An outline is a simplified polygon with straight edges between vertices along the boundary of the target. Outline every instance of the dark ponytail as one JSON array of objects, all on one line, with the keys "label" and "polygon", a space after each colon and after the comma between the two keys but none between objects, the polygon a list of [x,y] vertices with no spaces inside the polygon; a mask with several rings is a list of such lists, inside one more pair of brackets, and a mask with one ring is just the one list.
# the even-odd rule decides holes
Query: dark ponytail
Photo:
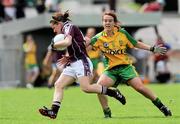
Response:
[{"label": "dark ponytail", "polygon": [[64,20],[70,20],[68,19],[69,15],[69,10],[67,10],[64,14],[63,16]]},{"label": "dark ponytail", "polygon": [[69,11],[67,10],[63,15],[61,12],[57,12],[53,14],[52,19],[54,19],[56,21],[62,21],[63,22],[70,21],[69,17],[68,19],[69,15]]}]

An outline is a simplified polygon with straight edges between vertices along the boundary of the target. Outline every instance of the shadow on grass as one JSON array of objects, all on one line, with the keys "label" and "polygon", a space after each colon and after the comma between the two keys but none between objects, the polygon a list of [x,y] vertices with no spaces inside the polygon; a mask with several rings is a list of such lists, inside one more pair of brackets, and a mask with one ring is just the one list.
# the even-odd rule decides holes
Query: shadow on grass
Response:
[{"label": "shadow on grass", "polygon": [[17,118],[13,117],[15,118],[11,117],[0,117],[0,120],[17,120]]},{"label": "shadow on grass", "polygon": [[125,116],[123,117],[112,117],[112,119],[142,119],[155,118],[179,118],[180,120],[180,116],[173,116],[169,117],[161,116]]}]

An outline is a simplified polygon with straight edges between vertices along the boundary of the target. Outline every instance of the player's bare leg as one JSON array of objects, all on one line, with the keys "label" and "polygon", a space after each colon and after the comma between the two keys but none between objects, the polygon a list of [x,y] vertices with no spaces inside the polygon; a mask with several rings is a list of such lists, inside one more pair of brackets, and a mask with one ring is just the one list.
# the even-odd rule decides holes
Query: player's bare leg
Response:
[{"label": "player's bare leg", "polygon": [[69,85],[73,83],[75,79],[70,76],[64,75],[62,74],[55,83],[55,89],[54,93],[53,102],[51,108],[51,109],[46,108],[48,107],[40,108],[39,111],[41,114],[41,115],[46,116],[52,119],[55,119],[57,116],[61,103],[63,98],[64,88]]},{"label": "player's bare leg", "polygon": [[[107,96],[106,96],[102,94],[98,94],[98,96],[97,94],[98,98],[103,110],[105,118],[111,118],[111,110],[108,104],[108,100]],[[103,74],[102,74],[99,79],[97,83],[103,86],[109,87],[113,86],[114,82],[114,80],[113,80],[107,76]],[[124,105],[126,102],[126,100],[124,96],[122,95],[123,98],[119,99],[122,100],[120,102]]]},{"label": "player's bare leg", "polygon": [[[82,76],[84,77],[79,78],[80,86],[82,90],[83,91],[87,93],[97,93],[100,98],[100,102],[102,106],[104,112],[106,113],[107,111],[104,110],[108,110],[109,114],[108,116],[111,117],[111,112],[109,107],[108,106],[107,100],[105,96],[102,95],[102,94],[110,96],[115,98],[121,102],[123,104],[127,103],[126,102],[126,101],[125,97],[121,94],[119,90],[115,88],[113,89],[107,87],[109,87],[113,85],[113,81],[110,77],[109,79],[112,81],[104,80],[105,81],[106,81],[104,85],[105,85],[107,86],[103,86],[103,85],[99,83],[100,84],[94,84],[90,85],[90,83],[91,83],[89,78],[91,77],[86,76]],[[108,77],[105,75],[104,75],[104,76]],[[107,117],[106,115],[108,114],[104,115]]]},{"label": "player's bare leg", "polygon": [[[46,107],[39,109],[39,111],[41,114],[41,115],[49,117],[52,119],[55,119],[57,115],[59,109],[63,98],[63,91],[65,87],[71,84],[75,81],[72,77],[62,74],[58,80],[57,80],[55,84],[55,88],[53,102],[51,108],[51,109],[46,108]],[[96,84],[91,84],[90,76],[82,76],[78,78],[80,85],[81,90],[87,93],[91,93],[104,94],[115,98],[121,102],[122,96],[119,91],[120,90],[114,89],[110,89],[104,86],[103,86]]]},{"label": "player's bare leg", "polygon": [[48,88],[52,88],[54,85],[54,83],[58,78],[60,74],[60,72],[56,67],[52,67],[52,72],[49,78],[48,83]]},{"label": "player's bare leg", "polygon": [[137,91],[143,95],[147,98],[151,100],[156,107],[166,116],[172,116],[172,113],[171,112],[161,101],[149,88],[145,87],[143,83],[139,77],[135,77],[137,78],[134,78],[128,81],[128,84],[131,86]]}]

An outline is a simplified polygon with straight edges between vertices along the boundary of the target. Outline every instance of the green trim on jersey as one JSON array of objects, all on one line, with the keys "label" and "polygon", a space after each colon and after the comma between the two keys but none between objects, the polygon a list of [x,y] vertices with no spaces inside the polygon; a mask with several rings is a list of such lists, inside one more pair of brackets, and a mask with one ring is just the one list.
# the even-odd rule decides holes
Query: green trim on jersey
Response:
[{"label": "green trim on jersey", "polygon": [[134,48],[134,44],[135,46],[137,43],[137,41],[130,36],[124,29],[120,29],[122,30],[115,30],[113,36],[107,36],[106,32],[104,31],[101,32],[94,36],[91,40],[91,44],[93,48],[93,50],[99,50],[104,54],[105,58],[105,65],[106,69],[110,69],[114,67],[114,66],[121,65],[127,65],[132,63],[132,62],[131,58],[127,55],[126,50],[129,48]]},{"label": "green trim on jersey", "polygon": [[100,63],[100,59],[98,58],[94,58],[90,59],[93,65],[93,69],[97,70],[98,66],[99,61]]},{"label": "green trim on jersey", "polygon": [[125,29],[121,29],[118,31],[124,34],[125,34],[128,39],[133,45],[134,46],[136,46],[137,42]]},{"label": "green trim on jersey", "polygon": [[104,59],[103,57],[103,62],[106,69],[107,65],[108,67],[109,59],[105,57]]},{"label": "green trim on jersey", "polygon": [[98,38],[102,36],[102,32],[99,33],[93,37],[91,39],[91,44],[90,42],[91,45],[95,44],[98,39]]}]

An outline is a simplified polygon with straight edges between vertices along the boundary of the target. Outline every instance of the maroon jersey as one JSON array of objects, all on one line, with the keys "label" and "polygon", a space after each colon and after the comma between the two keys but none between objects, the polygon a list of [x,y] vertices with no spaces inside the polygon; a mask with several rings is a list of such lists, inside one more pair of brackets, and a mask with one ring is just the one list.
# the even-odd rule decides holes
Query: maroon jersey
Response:
[{"label": "maroon jersey", "polygon": [[63,34],[65,34],[65,36],[70,35],[71,35],[72,39],[72,44],[67,48],[70,58],[71,61],[76,61],[80,59],[84,59],[88,56],[87,55],[85,44],[84,37],[82,33],[78,27],[74,25],[69,21],[66,21],[64,24],[63,28],[62,29]]},{"label": "maroon jersey", "polygon": [[57,60],[62,58],[62,55],[66,54],[65,53],[65,51],[52,50],[53,53],[52,62],[55,63],[57,62]]}]

